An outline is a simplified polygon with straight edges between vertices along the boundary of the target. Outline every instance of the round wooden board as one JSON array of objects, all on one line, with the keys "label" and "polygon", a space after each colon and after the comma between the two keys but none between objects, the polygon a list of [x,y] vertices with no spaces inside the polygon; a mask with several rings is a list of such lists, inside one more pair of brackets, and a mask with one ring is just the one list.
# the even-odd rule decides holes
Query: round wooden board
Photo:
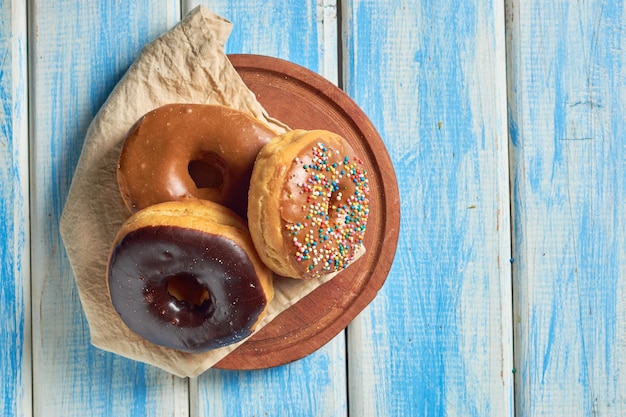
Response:
[{"label": "round wooden board", "polygon": [[400,211],[399,193],[394,170],[383,141],[369,119],[348,95],[324,78],[299,65],[275,58],[255,55],[229,55],[230,60],[244,81],[271,116],[293,128],[330,130],[345,137],[364,160],[370,184],[370,212],[365,238],[366,254],[345,270],[283,312],[215,366],[221,369],[261,369],[285,364],[299,359],[317,350],[344,329],[373,299],[385,281],[394,257],[399,233]]}]

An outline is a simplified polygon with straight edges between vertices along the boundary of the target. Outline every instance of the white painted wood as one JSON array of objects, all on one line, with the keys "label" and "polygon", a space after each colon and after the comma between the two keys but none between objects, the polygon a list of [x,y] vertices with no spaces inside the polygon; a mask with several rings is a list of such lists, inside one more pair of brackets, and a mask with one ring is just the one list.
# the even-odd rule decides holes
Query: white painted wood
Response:
[{"label": "white painted wood", "polygon": [[[342,334],[310,357],[280,368],[250,372],[211,370],[191,382],[93,348],[58,232],[58,222],[88,123],[142,46],[177,22],[195,3],[163,2],[31,1],[27,11],[24,2],[3,0],[0,15],[0,211],[5,221],[0,227],[0,313],[6,324],[0,327],[0,414],[24,416],[196,415],[451,416],[626,416],[626,216],[626,131],[624,127],[626,8],[623,1],[472,0],[468,2],[421,0],[354,0],[341,2],[341,32],[337,33],[337,0],[206,1],[207,6],[236,24],[226,51],[273,55],[296,62],[342,84],[381,131],[396,169],[402,200],[401,238],[394,266],[380,295],[349,327],[347,346]],[[511,302],[515,304],[515,365],[513,359]],[[509,151],[511,158],[512,223],[509,217]],[[33,363],[31,369],[31,288],[32,294]],[[516,371],[516,401],[513,405],[513,367]],[[343,62],[336,61],[340,36]]]},{"label": "white painted wood", "polygon": [[510,126],[512,153],[514,228],[514,279],[516,326],[516,408],[518,416],[626,416],[626,238],[626,132],[624,123],[626,60],[624,52],[626,33],[626,6],[623,1],[506,1]]},{"label": "white painted wood", "polygon": [[[341,333],[326,345],[306,358],[294,363],[272,369],[249,372],[210,370],[197,379],[198,392],[197,397],[198,416],[296,415],[309,416],[343,416],[347,414],[347,392],[345,348],[345,335]],[[234,24],[232,35],[226,45],[226,53],[249,53],[273,56],[289,60],[321,74],[334,83],[338,82],[337,47],[337,12],[336,3],[330,0],[310,1],[295,3],[285,0],[261,1],[211,1],[202,3]],[[186,7],[190,9],[199,3],[193,2]]]},{"label": "white painted wood", "polygon": [[110,91],[145,44],[175,24],[180,18],[178,2],[34,1],[29,3],[29,55],[31,102],[31,184],[33,325],[34,415],[39,416],[188,416],[187,382],[152,367],[128,360],[92,347],[89,342],[89,331],[81,308],[73,278],[59,235],[58,223],[88,125]]},{"label": "white painted wood", "polygon": [[11,416],[30,416],[32,412],[31,345],[30,335],[31,329],[29,256],[28,148],[27,57],[26,8],[22,2],[8,0],[0,2],[0,219],[0,315],[2,322],[0,329],[0,415]]},{"label": "white painted wood", "polygon": [[504,9],[501,1],[390,1],[358,0],[342,3],[344,88],[368,114],[384,138],[396,170],[401,196],[401,236],[394,266],[380,294],[349,328],[348,340],[350,416],[513,416],[510,235],[504,25]]}]

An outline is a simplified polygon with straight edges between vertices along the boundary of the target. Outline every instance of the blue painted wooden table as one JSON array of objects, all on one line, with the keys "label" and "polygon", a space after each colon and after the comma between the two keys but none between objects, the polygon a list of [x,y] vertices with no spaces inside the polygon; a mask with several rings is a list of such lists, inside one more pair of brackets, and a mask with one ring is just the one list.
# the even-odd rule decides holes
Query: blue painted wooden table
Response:
[{"label": "blue painted wooden table", "polygon": [[290,60],[326,77],[343,88],[368,115],[381,134],[394,164],[401,194],[401,230],[397,253],[386,283],[373,302],[344,331],[318,351],[292,364],[259,371],[209,370],[197,378],[184,379],[92,347],[71,270],[59,234],[58,223],[88,125],[109,94],[144,45],[175,25],[198,2],[188,1],[0,0],[0,213],[5,221],[0,223],[0,415],[17,416],[621,416],[626,415],[626,125],[626,5],[623,1],[543,0],[342,0],[205,0],[209,9],[235,23],[226,52],[263,54]]}]

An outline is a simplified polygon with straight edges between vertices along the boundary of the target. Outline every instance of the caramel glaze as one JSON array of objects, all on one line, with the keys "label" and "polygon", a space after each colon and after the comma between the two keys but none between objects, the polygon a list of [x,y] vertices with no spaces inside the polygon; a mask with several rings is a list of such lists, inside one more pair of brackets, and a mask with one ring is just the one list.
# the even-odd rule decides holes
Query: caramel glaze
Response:
[{"label": "caramel glaze", "polygon": [[[250,259],[243,249],[229,239],[222,236],[174,226],[150,226],[131,231],[114,247],[111,258],[108,277],[110,294],[114,307],[129,328],[152,343],[188,352],[201,352],[231,344],[241,340],[251,334],[251,329],[268,302]],[[172,286],[178,286],[176,294],[172,294]],[[190,296],[194,292],[198,293],[195,298]]]},{"label": "caramel glaze", "polygon": [[173,103],[162,106],[149,112],[136,122],[128,132],[120,155],[117,175],[119,187],[124,201],[131,212],[165,201],[177,201],[195,198],[209,200],[223,205],[235,211],[244,219],[247,214],[247,192],[254,162],[259,151],[275,134],[270,128],[243,112],[220,105],[188,104]]},{"label": "caramel glaze", "polygon": [[330,141],[321,136],[318,140],[303,148],[289,167],[281,193],[281,202],[280,211],[283,222],[283,234],[286,250],[294,261],[294,265],[305,279],[339,271],[347,267],[362,248],[369,210],[369,187],[365,167],[352,148],[345,140]]}]

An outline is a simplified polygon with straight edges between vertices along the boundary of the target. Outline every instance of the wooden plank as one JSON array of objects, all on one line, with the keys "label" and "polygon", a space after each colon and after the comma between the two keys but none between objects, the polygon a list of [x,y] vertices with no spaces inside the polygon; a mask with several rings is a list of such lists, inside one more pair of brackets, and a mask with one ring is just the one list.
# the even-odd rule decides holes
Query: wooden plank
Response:
[{"label": "wooden plank", "polygon": [[[197,379],[197,403],[192,404],[201,416],[295,415],[338,416],[347,414],[345,342],[343,332],[321,349],[302,360],[272,369],[250,372],[236,372],[211,369]],[[333,82],[337,82],[337,5],[331,1],[308,1],[295,4],[286,0],[256,1],[238,0],[203,2],[214,12],[233,22],[234,28],[226,47],[227,53],[250,53],[274,56],[294,62],[323,75]],[[198,2],[191,2],[187,8],[191,9]]]},{"label": "wooden plank", "polygon": [[0,104],[0,190],[0,285],[0,315],[3,319],[0,331],[0,414],[7,416],[27,416],[31,414],[31,393],[30,293],[29,258],[28,144],[27,106],[26,9],[22,2],[8,0],[0,2]]},{"label": "wooden plank", "polygon": [[342,337],[335,340],[316,352],[294,363],[260,371],[227,371],[211,369],[198,378],[197,404],[199,416],[218,416],[222,417],[241,416],[347,416],[347,405],[345,371],[345,351],[335,348],[343,341]]},{"label": "wooden plank", "polygon": [[88,125],[114,86],[145,44],[175,24],[180,16],[178,1],[163,2],[36,1],[29,3],[31,36],[29,41],[31,70],[32,176],[31,182],[33,324],[34,368],[34,414],[38,416],[85,416],[143,415],[188,416],[187,381],[153,368],[92,347],[89,342],[89,331],[84,317],[71,271],[59,236],[58,223]]},{"label": "wooden plank", "polygon": [[623,111],[626,106],[626,56],[623,49],[626,36],[626,12],[624,1],[573,2],[565,1],[548,2],[507,0],[507,14],[510,126],[513,161],[514,255],[516,378],[517,416],[609,416],[626,415],[626,229],[626,134]]},{"label": "wooden plank", "polygon": [[499,1],[393,1],[357,0],[343,3],[343,69],[344,89],[358,102],[379,129],[392,158],[400,187],[402,213],[400,242],[392,271],[377,298],[349,328],[348,341],[350,415],[367,416],[427,415],[432,416],[513,416],[510,240],[504,22],[503,4]]}]

